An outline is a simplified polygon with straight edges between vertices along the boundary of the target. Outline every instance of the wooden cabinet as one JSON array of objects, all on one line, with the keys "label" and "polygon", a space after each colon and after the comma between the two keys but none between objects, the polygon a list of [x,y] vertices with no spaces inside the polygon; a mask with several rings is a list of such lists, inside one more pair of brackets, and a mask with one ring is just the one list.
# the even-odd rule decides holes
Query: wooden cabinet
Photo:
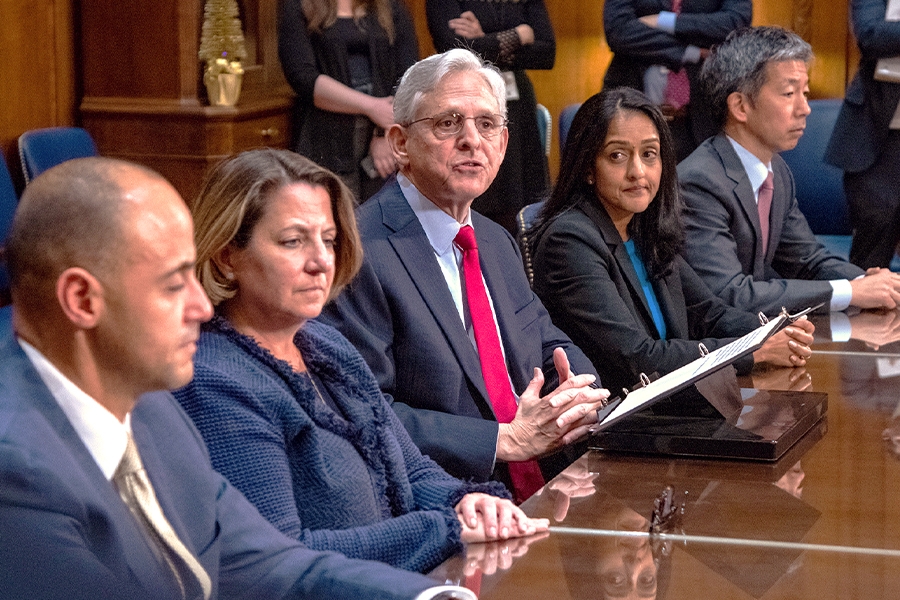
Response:
[{"label": "wooden cabinet", "polygon": [[124,4],[117,0],[83,0],[78,4],[77,25],[81,71],[80,123],[93,135],[102,155],[126,159],[149,166],[168,178],[189,203],[196,196],[208,167],[233,152],[261,146],[287,147],[290,139],[290,114],[294,96],[284,79],[277,56],[277,0],[239,0],[248,51],[240,100],[235,107],[209,107],[202,81],[202,65],[198,57],[204,0],[138,0]]}]

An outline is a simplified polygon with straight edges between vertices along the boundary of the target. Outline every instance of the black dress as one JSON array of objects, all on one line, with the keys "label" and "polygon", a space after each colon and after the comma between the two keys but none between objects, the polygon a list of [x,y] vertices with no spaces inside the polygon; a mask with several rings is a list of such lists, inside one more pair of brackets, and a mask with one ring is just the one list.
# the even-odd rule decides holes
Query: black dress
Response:
[{"label": "black dress", "polygon": [[[363,116],[332,112],[314,107],[313,93],[316,77],[326,75],[354,89],[354,78],[360,71],[356,58],[367,54],[369,82],[365,93],[377,97],[390,96],[404,71],[418,60],[418,46],[413,21],[402,0],[391,1],[395,33],[393,44],[373,13],[359,20],[356,31],[343,20],[320,32],[310,33],[301,8],[301,0],[281,0],[278,28],[279,55],[285,76],[297,95],[295,103],[291,149],[311,159],[342,176],[346,180],[356,178],[365,183],[367,176],[360,172],[359,145],[367,146],[374,126]],[[369,123],[363,141],[359,141],[358,123],[361,119]],[[362,201],[369,195],[363,186],[363,191],[355,190]],[[372,193],[380,188],[380,180],[368,188]],[[367,52],[360,51],[360,43],[367,44]]]},{"label": "black dress", "polygon": [[[426,0],[428,26],[436,49],[441,52],[458,47],[468,47],[502,70],[510,70],[514,75],[520,99],[508,101],[509,142],[506,154],[497,176],[490,188],[474,202],[473,208],[515,233],[515,216],[519,209],[527,204],[544,199],[549,190],[549,171],[537,124],[535,91],[524,69],[551,69],[555,61],[555,39],[551,23],[543,0],[474,0],[464,1]],[[466,11],[473,11],[485,34],[482,38],[468,40],[456,35],[447,23]],[[513,29],[520,24],[527,24],[534,30],[534,44],[522,45]]]}]

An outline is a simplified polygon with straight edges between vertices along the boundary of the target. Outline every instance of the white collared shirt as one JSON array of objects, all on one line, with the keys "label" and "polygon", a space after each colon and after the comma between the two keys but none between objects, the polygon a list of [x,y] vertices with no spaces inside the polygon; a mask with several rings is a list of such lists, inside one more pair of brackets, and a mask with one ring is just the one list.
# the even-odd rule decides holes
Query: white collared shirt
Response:
[{"label": "white collared shirt", "polygon": [[130,430],[130,414],[126,416],[125,423],[121,422],[110,412],[59,371],[43,354],[23,339],[19,338],[18,342],[69,421],[107,479],[110,481],[124,455]]},{"label": "white collared shirt", "polygon": [[[759,190],[771,169],[771,163],[767,165],[763,163],[753,154],[730,136],[726,136],[737,154],[748,176],[754,193],[754,197],[757,203]],[[830,307],[830,311],[842,311],[849,307],[852,297],[852,288],[849,281],[845,279],[828,281],[833,289]]]},{"label": "white collared shirt", "polygon": [[[465,225],[471,225],[471,211],[467,215],[465,221],[462,225],[419,192],[408,178],[399,173],[397,179],[403,194],[421,224],[432,247],[470,341],[477,352],[478,351],[470,316],[463,294],[462,252],[453,242],[461,227]],[[505,362],[505,349],[490,291],[485,280],[485,288],[493,315]]]}]

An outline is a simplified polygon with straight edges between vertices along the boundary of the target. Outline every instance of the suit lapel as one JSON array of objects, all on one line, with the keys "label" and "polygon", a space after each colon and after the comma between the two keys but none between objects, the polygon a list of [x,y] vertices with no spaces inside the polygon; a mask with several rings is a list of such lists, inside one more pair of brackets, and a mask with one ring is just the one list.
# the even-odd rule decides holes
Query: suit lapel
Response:
[{"label": "suit lapel", "polygon": [[115,526],[110,535],[116,538],[123,559],[143,588],[165,596],[165,590],[159,590],[161,582],[171,580],[170,576],[163,570],[168,568],[158,561],[144,534],[109,480],[105,477],[88,449],[26,355],[12,335],[6,335],[0,342],[0,353],[6,357],[0,364],[0,381],[37,410],[53,429],[58,439],[82,473],[69,475],[75,478],[82,476],[98,504],[104,507]]},{"label": "suit lapel", "polygon": [[738,203],[741,207],[747,220],[751,225],[754,231],[753,241],[754,247],[754,276],[761,276],[764,270],[763,266],[765,258],[762,254],[762,232],[756,200],[749,178],[743,165],[727,137],[723,134],[719,134],[713,140],[713,145],[722,160],[726,174],[734,183],[733,192]]},{"label": "suit lapel", "polygon": [[388,239],[435,320],[442,330],[451,349],[466,375],[481,394],[483,402],[490,406],[478,358],[458,313],[456,306],[424,230],[402,193],[398,184],[394,182],[392,192],[378,199],[382,209],[384,225],[391,230]]},{"label": "suit lapel", "polygon": [[649,306],[644,294],[641,284],[626,247],[618,231],[607,213],[593,199],[583,198],[578,207],[597,225],[604,240],[610,248],[620,273],[630,289],[632,297],[639,299],[640,307],[643,311],[643,317],[646,323],[653,323]]}]

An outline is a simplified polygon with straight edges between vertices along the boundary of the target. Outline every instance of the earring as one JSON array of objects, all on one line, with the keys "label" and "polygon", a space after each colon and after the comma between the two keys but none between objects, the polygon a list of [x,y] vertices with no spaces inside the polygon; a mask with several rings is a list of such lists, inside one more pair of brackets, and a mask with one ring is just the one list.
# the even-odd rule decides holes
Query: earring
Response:
[{"label": "earring", "polygon": [[234,273],[230,271],[225,274],[226,279],[227,279],[230,281],[234,280]]},{"label": "earring", "polygon": [[594,181],[593,177],[588,177],[587,180],[588,185],[594,185]]}]

